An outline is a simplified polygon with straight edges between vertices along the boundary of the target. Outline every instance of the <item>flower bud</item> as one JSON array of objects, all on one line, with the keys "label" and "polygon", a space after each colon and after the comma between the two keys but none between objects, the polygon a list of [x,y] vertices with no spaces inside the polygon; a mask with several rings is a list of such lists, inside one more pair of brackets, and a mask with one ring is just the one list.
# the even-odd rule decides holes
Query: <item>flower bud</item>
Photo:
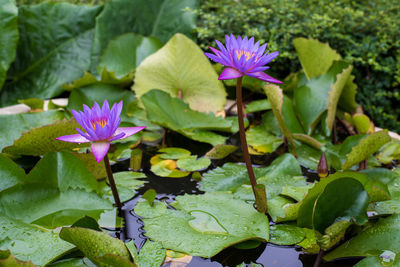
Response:
[{"label": "flower bud", "polygon": [[328,168],[328,164],[324,153],[322,153],[318,166],[318,174],[320,178],[326,178],[329,174]]}]

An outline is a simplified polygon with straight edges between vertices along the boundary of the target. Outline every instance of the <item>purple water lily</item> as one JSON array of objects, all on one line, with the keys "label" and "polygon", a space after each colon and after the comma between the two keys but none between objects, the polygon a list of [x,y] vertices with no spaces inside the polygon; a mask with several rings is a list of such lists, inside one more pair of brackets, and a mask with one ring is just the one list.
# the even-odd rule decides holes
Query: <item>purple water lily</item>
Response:
[{"label": "purple water lily", "polygon": [[114,104],[110,110],[109,104],[107,100],[105,100],[101,109],[97,102],[94,102],[94,106],[90,109],[87,105],[83,105],[84,112],[72,110],[71,111],[75,119],[87,133],[77,128],[78,134],[61,136],[55,139],[62,141],[77,143],[82,143],[91,142],[91,150],[97,162],[100,162],[106,155],[110,146],[110,142],[120,139],[126,138],[144,129],[144,126],[136,127],[119,127],[121,121],[120,116],[123,104],[121,100],[118,104]]},{"label": "purple water lily", "polygon": [[235,79],[245,75],[259,79],[267,82],[280,84],[282,82],[264,73],[269,67],[265,65],[274,59],[280,53],[277,51],[269,54],[268,51],[264,54],[267,44],[265,44],[259,47],[259,41],[254,44],[254,36],[249,39],[246,35],[242,40],[242,37],[238,35],[237,40],[232,33],[230,36],[226,35],[226,49],[223,44],[217,40],[215,40],[220,50],[210,47],[214,54],[206,53],[204,54],[210,59],[227,67],[223,71],[219,77],[219,80]]}]

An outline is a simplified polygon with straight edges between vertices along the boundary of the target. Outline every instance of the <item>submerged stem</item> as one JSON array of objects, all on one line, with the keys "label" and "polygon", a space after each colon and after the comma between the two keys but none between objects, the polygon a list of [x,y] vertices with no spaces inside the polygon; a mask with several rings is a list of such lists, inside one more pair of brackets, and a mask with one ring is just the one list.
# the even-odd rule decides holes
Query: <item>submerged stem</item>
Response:
[{"label": "submerged stem", "polygon": [[107,174],[110,185],[115,202],[119,210],[122,208],[122,204],[121,204],[118,192],[116,186],[114,178],[112,172],[110,164],[107,153],[104,158],[104,161]]},{"label": "submerged stem", "polygon": [[319,267],[319,266],[321,262],[324,251],[321,249],[319,252],[317,257],[314,263],[313,267]]},{"label": "submerged stem", "polygon": [[[238,119],[239,129],[241,144],[243,155],[250,180],[250,181],[255,198],[256,202],[257,210],[262,213],[266,212],[267,208],[266,197],[260,197],[256,188],[257,184],[256,180],[252,166],[250,157],[249,155],[247,142],[245,134],[244,123],[243,105],[242,100],[242,77],[237,79],[236,92],[236,100],[238,115]],[[265,203],[260,203],[264,201],[261,199],[265,199]],[[264,191],[265,193],[265,188]]]}]

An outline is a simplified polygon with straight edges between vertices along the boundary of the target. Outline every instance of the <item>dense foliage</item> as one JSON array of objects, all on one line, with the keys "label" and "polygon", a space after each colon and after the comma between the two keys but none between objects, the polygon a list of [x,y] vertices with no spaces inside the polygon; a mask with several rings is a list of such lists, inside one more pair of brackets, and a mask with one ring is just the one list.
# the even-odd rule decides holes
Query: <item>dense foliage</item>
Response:
[{"label": "dense foliage", "polygon": [[400,109],[398,103],[400,99],[399,83],[400,79],[400,41],[398,37],[400,33],[400,6],[395,0],[355,1],[343,0],[327,1],[303,0],[299,1],[255,0],[232,1],[228,0],[205,0],[197,11],[198,18],[197,37],[203,50],[214,44],[214,39],[223,40],[225,33],[232,33],[253,36],[262,43],[268,42],[271,51],[279,50],[281,54],[276,60],[272,70],[281,78],[299,68],[299,64],[292,41],[297,37],[311,37],[327,43],[355,66],[356,83],[358,87],[358,101],[372,118],[377,125],[399,131],[400,127],[399,117]]}]

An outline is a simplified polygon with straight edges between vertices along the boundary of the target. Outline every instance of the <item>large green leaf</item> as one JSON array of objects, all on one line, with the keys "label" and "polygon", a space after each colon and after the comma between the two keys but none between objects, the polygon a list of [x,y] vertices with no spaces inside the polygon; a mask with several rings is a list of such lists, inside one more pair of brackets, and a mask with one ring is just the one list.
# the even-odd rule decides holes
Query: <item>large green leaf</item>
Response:
[{"label": "large green leaf", "polygon": [[134,259],[135,263],[140,267],[148,267],[159,266],[163,265],[164,260],[166,256],[166,251],[162,246],[160,243],[147,240],[144,245],[140,250],[140,253],[137,252],[137,249],[133,241],[126,243],[126,245]]},{"label": "large green leaf", "polygon": [[114,85],[109,85],[100,83],[96,83],[77,89],[73,90],[70,95],[68,102],[68,108],[76,110],[83,110],[83,103],[91,107],[95,101],[101,106],[106,99],[109,103],[111,108],[113,104],[123,100],[123,107],[121,115],[123,118],[128,109],[128,104],[132,102],[135,98],[134,94],[130,91],[122,89]]},{"label": "large green leaf", "polygon": [[295,89],[294,92],[295,108],[298,115],[301,120],[306,131],[309,135],[313,131],[322,115],[329,107],[329,123],[332,124],[335,113],[338,98],[350,74],[351,68],[348,63],[341,61],[335,61],[327,73],[311,79],[304,85]]},{"label": "large green leaf", "polygon": [[367,136],[360,140],[359,144],[353,147],[350,153],[347,154],[346,159],[342,166],[344,170],[348,169],[352,166],[366,159],[374,153],[378,151],[383,145],[391,141],[391,137],[389,135],[387,131],[379,131]]},{"label": "large green leaf", "polygon": [[125,245],[122,241],[116,238],[110,236],[106,233],[84,228],[76,227],[64,227],[60,233],[60,237],[64,240],[69,242],[75,245],[92,261],[97,264],[101,266],[111,266],[109,265],[104,265],[100,257],[107,255],[112,255],[119,256],[128,260],[129,262],[130,256],[128,250]]},{"label": "large green leaf", "polygon": [[[290,154],[284,154],[272,162],[269,167],[259,168],[254,168],[256,178],[257,182],[265,184],[267,191],[267,195],[271,197],[280,193],[282,186],[289,185],[287,180],[292,180],[294,176],[302,176],[301,169],[295,157]],[[232,191],[234,192],[243,185],[250,184],[246,168],[244,165],[239,165],[231,163],[226,163],[223,167],[219,167],[204,174],[203,177],[200,189],[204,191]],[[298,179],[298,182],[305,186],[305,181],[303,177],[302,179]],[[249,198],[245,198],[246,200],[253,199],[252,192]],[[297,179],[293,179],[294,183],[297,184]]]},{"label": "large green leaf", "polygon": [[98,218],[103,211],[112,208],[111,203],[107,200],[103,199],[96,193],[97,189],[97,183],[94,177],[79,159],[72,155],[66,152],[48,154],[42,159],[38,163],[27,176],[24,182],[16,185],[5,190],[0,193],[0,211],[9,216],[28,223],[34,222],[34,223],[48,227],[54,227],[71,224],[78,219],[86,215]]},{"label": "large green leaf", "polygon": [[18,28],[18,10],[14,0],[3,0],[0,9],[0,58],[0,91],[5,81],[7,71],[11,63],[15,59],[16,53],[16,49],[19,37]]},{"label": "large green leaf", "polygon": [[322,233],[333,223],[341,221],[350,221],[354,220],[357,224],[363,224],[368,221],[367,213],[367,208],[369,200],[368,194],[361,183],[355,179],[351,178],[341,178],[331,182],[325,187],[323,192],[318,197],[314,206],[312,217],[313,228]]},{"label": "large green leaf", "polygon": [[74,5],[67,3],[45,3],[37,5],[20,6],[18,19],[20,34],[16,59],[9,71],[9,75],[12,80],[3,87],[0,105],[16,103],[18,99],[25,99],[33,96],[41,98],[47,98],[55,96],[61,93],[61,86],[65,83],[70,82],[80,77],[90,64],[90,52],[92,44],[94,21],[95,17],[100,10],[100,6]]},{"label": "large green leaf", "polygon": [[110,42],[105,50],[99,60],[99,64],[97,68],[98,73],[101,74],[105,69],[114,73],[118,79],[128,75],[133,72],[146,57],[152,54],[162,47],[162,43],[157,39],[153,37],[145,37],[132,33],[128,33],[120,36]]},{"label": "large green leaf", "polygon": [[266,154],[267,153],[271,153],[275,151],[283,142],[283,139],[274,135],[267,131],[266,126],[263,122],[262,124],[252,127],[249,128],[246,132],[246,136],[248,144],[248,145],[258,153]]},{"label": "large green leaf", "polygon": [[169,93],[172,97],[179,97],[193,109],[199,111],[216,113],[223,109],[226,99],[226,93],[222,82],[218,80],[217,74],[206,57],[201,50],[193,41],[181,34],[176,34],[165,46],[155,53],[144,60],[136,70],[135,81],[133,89],[139,98],[151,89],[159,89]]},{"label": "large green leaf", "polygon": [[3,149],[4,154],[5,153],[21,155],[31,155],[38,156],[43,155],[49,152],[58,152],[65,149],[70,149],[74,148],[79,147],[89,146],[89,143],[80,144],[64,142],[56,140],[56,138],[64,135],[75,134],[77,133],[76,128],[80,128],[78,123],[74,120],[63,120],[41,127],[32,129],[28,132],[23,133],[21,137],[15,141],[13,145]]},{"label": "large green leaf", "polygon": [[225,137],[219,135],[207,130],[217,130],[230,131],[232,128],[232,121],[218,117],[217,117],[212,113],[204,113],[190,109],[190,107],[180,99],[171,97],[169,94],[159,90],[151,90],[141,97],[142,102],[145,107],[148,120],[152,122],[180,133],[194,140],[210,143],[214,145],[219,143],[224,143]]},{"label": "large green leaf", "polygon": [[[226,247],[251,239],[266,241],[269,239],[269,229],[268,218],[263,214],[259,213],[249,204],[241,200],[234,199],[232,195],[228,193],[218,192],[214,192],[201,195],[190,195],[178,196],[175,202],[171,204],[176,210],[166,209],[162,215],[158,214],[154,217],[146,218],[143,219],[145,226],[146,235],[152,239],[161,243],[165,248],[195,256],[210,257],[216,254]],[[141,205],[148,205],[147,209],[155,209],[145,202]],[[140,212],[138,213],[135,208],[135,212],[140,216]]]},{"label": "large green leaf", "polygon": [[0,127],[0,149],[3,149],[4,147],[12,145],[14,141],[20,137],[22,133],[29,131],[31,127],[40,127],[44,125],[52,123],[56,121],[64,118],[64,112],[53,110],[52,111],[33,113],[28,113],[8,115],[0,115],[0,124],[8,127]]},{"label": "large green leaf", "polygon": [[[315,223],[313,223],[316,204],[326,188],[327,185],[339,179],[348,178],[357,180],[363,187],[368,194],[369,201],[372,202],[386,200],[390,199],[390,195],[388,190],[386,186],[379,181],[370,178],[366,175],[361,173],[353,172],[338,172],[328,176],[328,178],[322,180],[314,185],[314,187],[310,189],[304,199],[300,202],[301,204],[299,211],[299,216],[297,222],[299,226],[304,227],[313,227]],[[336,192],[333,190],[334,193],[336,193],[337,197],[331,197],[332,203],[344,201],[347,199],[341,199],[343,198],[339,195],[343,193],[346,194],[352,190],[352,186],[347,186],[350,188],[337,189]],[[352,198],[349,196],[345,198]],[[360,192],[361,196],[363,194]],[[331,192],[331,188],[329,191]]]},{"label": "large green leaf", "polygon": [[369,227],[352,239],[347,241],[336,249],[324,256],[324,259],[329,261],[338,258],[364,256],[379,256],[384,250],[390,251],[396,254],[400,252],[400,215],[396,214],[386,218],[382,218],[375,224]]},{"label": "large green leaf", "polygon": [[[126,201],[132,198],[137,192],[136,190],[146,182],[143,180],[138,180],[142,178],[146,178],[146,175],[143,173],[126,171],[124,172],[118,172],[113,174],[119,195],[122,202]],[[111,189],[109,185],[104,182],[101,185],[103,194],[112,202],[114,201]]]},{"label": "large green leaf", "polygon": [[0,192],[19,183],[23,181],[25,177],[25,173],[23,169],[21,168],[15,163],[13,161],[2,154],[0,154]]},{"label": "large green leaf", "polygon": [[152,36],[157,38],[163,42],[167,42],[175,33],[180,32],[190,36],[193,34],[193,30],[195,26],[195,15],[185,10],[187,8],[194,8],[196,5],[196,0],[114,0],[106,3],[102,12],[96,19],[95,35],[92,52],[92,71],[95,72],[97,65],[98,59],[103,51],[111,40],[122,34],[132,32],[140,34],[144,36]]},{"label": "large green leaf", "polygon": [[334,50],[326,43],[322,43],[317,40],[313,39],[307,39],[301,37],[293,40],[294,46],[298,54],[300,62],[306,75],[309,80],[313,78],[326,73],[331,66],[334,60],[340,60],[341,58],[339,54]]},{"label": "large green leaf", "polygon": [[24,223],[18,220],[10,218],[1,213],[0,214],[0,250],[9,250],[17,259],[25,261],[32,261],[35,265],[43,266],[50,263],[60,257],[74,248],[74,246],[60,239],[57,233],[48,230]]}]

